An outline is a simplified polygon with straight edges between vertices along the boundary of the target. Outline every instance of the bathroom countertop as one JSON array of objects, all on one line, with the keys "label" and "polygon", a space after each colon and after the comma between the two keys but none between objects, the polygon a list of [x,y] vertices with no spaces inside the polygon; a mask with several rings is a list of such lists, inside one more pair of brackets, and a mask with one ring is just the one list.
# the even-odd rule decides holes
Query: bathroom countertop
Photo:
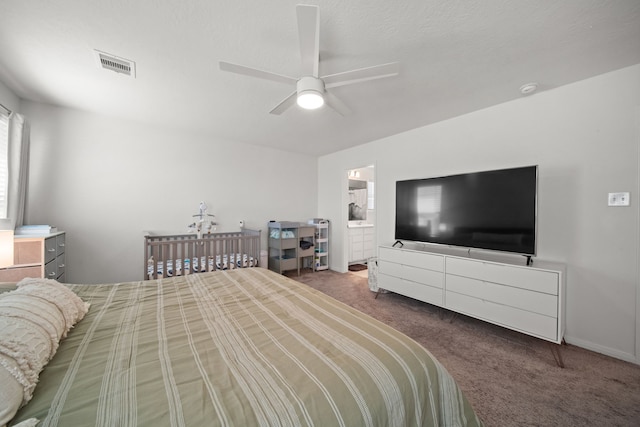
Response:
[{"label": "bathroom countertop", "polygon": [[361,228],[374,227],[374,224],[366,223],[355,223],[353,224],[349,223],[348,226],[348,228]]}]

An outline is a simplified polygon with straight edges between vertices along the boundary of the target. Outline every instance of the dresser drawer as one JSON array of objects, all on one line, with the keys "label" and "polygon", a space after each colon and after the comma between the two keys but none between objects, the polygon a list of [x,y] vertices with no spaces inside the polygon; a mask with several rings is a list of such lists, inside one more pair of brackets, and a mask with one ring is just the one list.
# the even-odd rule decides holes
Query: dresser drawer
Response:
[{"label": "dresser drawer", "polygon": [[66,234],[61,234],[57,236],[56,237],[56,254],[59,255],[65,252],[66,240]]},{"label": "dresser drawer", "polygon": [[298,257],[304,257],[313,256],[315,252],[314,251],[314,247],[312,247],[308,249],[299,249],[298,253]]},{"label": "dresser drawer", "polygon": [[49,263],[51,261],[56,257],[57,253],[57,248],[56,237],[54,236],[55,237],[46,238],[45,241],[45,263]]},{"label": "dresser drawer", "polygon": [[482,281],[465,277],[452,275],[446,275],[447,291],[455,292],[488,301],[525,310],[555,318],[558,316],[558,300],[557,296],[489,282]]},{"label": "dresser drawer", "polygon": [[436,271],[400,264],[379,260],[378,263],[379,272],[386,275],[400,278],[438,288],[443,288],[444,274]]},{"label": "dresser drawer", "polygon": [[33,264],[42,263],[43,249],[42,240],[15,239],[14,242],[14,265]]},{"label": "dresser drawer", "polygon": [[293,249],[297,248],[299,244],[299,240],[295,238],[285,238],[281,239],[269,238],[269,247],[272,248],[282,250],[289,249]]},{"label": "dresser drawer", "polygon": [[0,282],[18,282],[23,279],[28,277],[33,278],[37,278],[41,277],[42,271],[41,266],[31,266],[29,267],[21,267],[4,269],[0,270]]},{"label": "dresser drawer", "polygon": [[64,275],[66,266],[65,263],[66,261],[66,257],[64,253],[60,254],[54,261],[57,265],[57,278],[60,279],[60,277]]},{"label": "dresser drawer", "polygon": [[535,336],[557,342],[561,340],[558,337],[558,322],[555,317],[551,317],[512,307],[465,295],[447,291],[445,296],[447,308],[465,314],[509,328]]},{"label": "dresser drawer", "polygon": [[52,279],[56,279],[58,276],[58,267],[55,259],[45,265],[45,278]]},{"label": "dresser drawer", "polygon": [[533,269],[535,268],[513,266],[502,264],[457,258],[447,257],[446,264],[446,270],[447,274],[452,274],[466,277],[470,277],[482,280],[554,295],[558,295],[559,279],[559,274],[555,272]]},{"label": "dresser drawer", "polygon": [[397,249],[385,247],[379,247],[379,259],[405,265],[408,265],[420,268],[428,269],[441,272],[444,271],[444,257],[440,255],[430,254],[421,252]]},{"label": "dresser drawer", "polygon": [[379,288],[385,289],[394,292],[422,301],[436,305],[441,306],[443,305],[443,289],[438,287],[434,287],[419,283],[397,277],[387,275],[379,272],[378,279]]},{"label": "dresser drawer", "polygon": [[297,262],[297,258],[286,258],[280,259],[276,258],[272,258],[272,262],[276,271],[284,271],[289,270],[296,269],[298,265]]}]

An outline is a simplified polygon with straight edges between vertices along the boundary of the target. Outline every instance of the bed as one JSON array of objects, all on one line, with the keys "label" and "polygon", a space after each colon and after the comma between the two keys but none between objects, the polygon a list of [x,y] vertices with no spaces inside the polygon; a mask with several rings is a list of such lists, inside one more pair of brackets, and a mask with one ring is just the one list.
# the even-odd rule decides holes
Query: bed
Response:
[{"label": "bed", "polygon": [[261,231],[242,228],[239,232],[227,232],[209,233],[199,236],[195,234],[165,235],[146,235],[144,245],[145,252],[144,257],[145,262],[144,279],[153,279],[221,270],[259,266]]},{"label": "bed", "polygon": [[476,426],[482,424],[455,382],[439,362],[415,341],[382,323],[303,284],[263,268],[250,268],[218,271],[146,281],[97,285],[64,285],[91,307],[62,341],[56,353],[43,370],[32,398],[8,425],[38,419],[38,426],[307,426]]}]

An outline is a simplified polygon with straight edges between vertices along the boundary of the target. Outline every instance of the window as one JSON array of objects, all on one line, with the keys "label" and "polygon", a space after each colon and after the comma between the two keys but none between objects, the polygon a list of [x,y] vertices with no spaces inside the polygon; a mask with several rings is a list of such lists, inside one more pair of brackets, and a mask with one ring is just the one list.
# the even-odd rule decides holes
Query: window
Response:
[{"label": "window", "polygon": [[9,118],[8,114],[0,110],[0,219],[6,219],[7,215],[8,183],[9,179],[8,166],[8,160]]}]

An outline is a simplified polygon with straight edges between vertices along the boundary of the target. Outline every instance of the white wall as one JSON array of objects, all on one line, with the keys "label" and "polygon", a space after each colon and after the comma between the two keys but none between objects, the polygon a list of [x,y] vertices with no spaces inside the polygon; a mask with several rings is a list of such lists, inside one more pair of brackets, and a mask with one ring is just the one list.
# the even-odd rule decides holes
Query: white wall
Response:
[{"label": "white wall", "polygon": [[218,232],[239,230],[239,221],[244,219],[246,228],[263,229],[263,248],[266,244],[267,222],[273,220],[305,221],[316,216],[317,162],[315,158],[241,143],[219,140],[70,109],[22,100],[22,111],[31,123],[30,181],[26,217],[27,223],[50,223],[67,232],[67,281],[89,283],[114,282],[142,279],[144,269],[143,252],[143,230],[185,232],[201,201],[205,201],[219,223]]},{"label": "white wall", "polygon": [[[346,170],[364,164],[376,164],[376,180],[377,242],[384,244],[393,243],[394,231],[395,181],[399,180],[535,164],[539,164],[538,257],[565,262],[568,266],[566,341],[620,358],[637,362],[636,341],[638,336],[639,242],[639,219],[640,65],[631,67],[414,130],[319,158],[319,216],[339,219],[333,222],[330,267],[339,271],[346,271],[344,259],[346,223],[340,221],[344,195],[341,191]],[[607,207],[607,192],[631,191],[631,207]]]}]

